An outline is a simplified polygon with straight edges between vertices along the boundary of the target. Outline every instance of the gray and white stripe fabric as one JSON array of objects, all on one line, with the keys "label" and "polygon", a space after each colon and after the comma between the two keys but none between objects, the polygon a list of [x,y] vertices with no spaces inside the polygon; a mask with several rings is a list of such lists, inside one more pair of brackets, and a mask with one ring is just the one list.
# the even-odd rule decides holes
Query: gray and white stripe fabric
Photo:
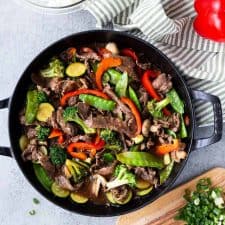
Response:
[{"label": "gray and white stripe fabric", "polygon": [[[91,0],[87,5],[87,9],[94,15],[97,21],[97,27],[102,28],[112,21],[116,27],[120,27],[125,30],[151,43],[161,50],[165,54],[179,67],[188,83],[192,88],[200,90],[219,96],[223,106],[223,112],[225,112],[225,43],[218,43],[204,39],[195,33],[193,26],[193,22],[195,15],[194,4],[194,0]],[[213,123],[212,110],[210,104],[202,102],[196,102],[196,113],[199,125],[207,125]],[[225,122],[225,113],[223,116]]]}]

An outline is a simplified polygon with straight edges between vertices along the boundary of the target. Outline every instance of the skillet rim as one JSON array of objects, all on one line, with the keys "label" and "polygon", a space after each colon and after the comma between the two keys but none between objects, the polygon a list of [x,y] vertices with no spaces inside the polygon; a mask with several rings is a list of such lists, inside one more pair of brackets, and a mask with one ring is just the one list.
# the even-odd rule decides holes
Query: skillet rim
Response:
[{"label": "skillet rim", "polygon": [[[180,72],[173,62],[161,51],[153,45],[142,39],[133,35],[124,32],[109,30],[103,30],[93,29],[95,30],[84,31],[72,34],[64,37],[54,42],[43,49],[40,53],[35,56],[25,69],[18,80],[14,89],[8,105],[9,109],[8,120],[8,125],[10,144],[10,150],[12,155],[21,171],[26,179],[33,188],[40,193],[43,197],[47,199],[55,205],[65,210],[82,215],[96,217],[110,217],[122,215],[138,210],[149,204],[153,202],[167,192],[176,181],[183,170],[187,162],[190,153],[192,149],[193,140],[195,127],[195,113],[191,97],[191,89],[190,89],[181,75]],[[12,103],[17,99],[16,94],[17,89],[21,84],[22,79],[33,66],[34,62],[36,62],[43,55],[55,46],[59,45],[64,42],[67,42],[68,39],[72,39],[74,37],[88,34],[93,33],[99,34],[103,33],[106,34],[110,34],[124,36],[128,38],[132,39],[136,42],[142,42],[146,47],[155,51],[170,65],[173,70],[176,77],[178,77],[183,86],[181,88],[185,93],[187,97],[184,102],[188,102],[190,112],[193,119],[191,122],[192,128],[189,132],[190,141],[189,147],[186,151],[188,156],[180,163],[180,167],[177,173],[167,185],[163,189],[160,193],[155,196],[151,197],[151,199],[147,200],[140,205],[130,209],[122,210],[122,212],[112,212],[112,211],[108,214],[104,213],[104,212],[97,214],[86,212],[77,211],[68,207],[64,206],[52,196],[48,195],[45,193],[31,181],[21,166],[16,154],[16,147],[12,145],[12,135],[13,131],[11,131],[11,117],[13,116],[12,111]],[[126,206],[125,204],[124,206],[120,206],[120,208],[125,208]],[[103,212],[106,206],[103,206]]]}]

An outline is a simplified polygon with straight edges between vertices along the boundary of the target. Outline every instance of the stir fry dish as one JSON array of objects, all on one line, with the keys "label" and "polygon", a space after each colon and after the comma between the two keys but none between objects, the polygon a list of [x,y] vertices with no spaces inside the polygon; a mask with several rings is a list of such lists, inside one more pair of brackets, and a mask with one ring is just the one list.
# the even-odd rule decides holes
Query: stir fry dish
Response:
[{"label": "stir fry dish", "polygon": [[187,129],[189,119],[185,112],[185,105],[178,93],[174,88],[171,76],[162,72],[154,65],[145,58],[144,54],[135,52],[129,48],[120,48],[114,43],[97,43],[92,45],[71,47],[52,57],[37,71],[33,71],[31,78],[33,83],[27,92],[23,107],[19,116],[22,129],[19,144],[22,151],[22,157],[24,161],[30,161],[36,177],[42,186],[56,197],[65,198],[76,203],[83,203],[90,202],[103,205],[124,205],[134,198],[140,198],[165,183],[170,176],[175,164],[181,162],[187,156],[185,141],[188,135]]}]

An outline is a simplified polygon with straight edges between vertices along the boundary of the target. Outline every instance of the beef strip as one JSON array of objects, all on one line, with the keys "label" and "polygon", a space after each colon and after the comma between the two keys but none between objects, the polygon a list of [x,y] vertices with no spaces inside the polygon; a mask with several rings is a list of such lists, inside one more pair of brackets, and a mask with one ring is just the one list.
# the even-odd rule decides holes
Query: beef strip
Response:
[{"label": "beef strip", "polygon": [[109,97],[116,102],[120,110],[124,113],[128,115],[131,115],[131,112],[129,108],[120,100],[112,90],[109,85],[106,85],[104,88],[103,92],[105,92]]},{"label": "beef strip", "polygon": [[112,195],[113,197],[116,201],[120,201],[123,202],[127,197],[129,193],[129,190],[127,186],[125,185],[121,185],[123,186],[120,186],[111,190]]},{"label": "beef strip", "polygon": [[97,174],[104,176],[108,176],[112,175],[114,171],[117,164],[117,161],[114,161],[113,163],[104,167],[103,167],[96,171]]},{"label": "beef strip", "polygon": [[124,133],[126,135],[131,138],[135,136],[136,130],[135,128],[134,130],[134,125],[136,128],[136,123],[134,120],[135,124],[135,126],[133,122],[131,127],[131,125],[129,126],[127,121],[122,121],[122,120],[118,118],[114,118],[110,116],[104,116],[98,115],[100,116],[93,117],[89,117],[85,122],[87,125],[88,126],[92,128],[103,128],[112,130],[116,131],[120,133]]},{"label": "beef strip", "polygon": [[51,92],[48,88],[37,85],[37,89],[40,91],[43,91],[48,97],[51,93]]},{"label": "beef strip", "polygon": [[177,132],[179,130],[181,121],[180,120],[180,115],[178,113],[174,113],[169,117],[168,121],[169,125],[169,129],[175,132]]},{"label": "beef strip", "polygon": [[125,137],[123,133],[120,133],[122,142],[123,144],[123,151],[127,151],[128,150],[126,141]]},{"label": "beef strip", "polygon": [[22,157],[24,161],[26,161],[36,159],[34,160],[38,159],[39,155],[38,157],[38,148],[37,144],[28,144],[27,148],[22,152]]},{"label": "beef strip", "polygon": [[159,75],[153,80],[152,85],[156,91],[162,94],[166,94],[172,87],[173,85],[171,80],[171,76],[169,75],[165,75],[167,74],[163,73]]},{"label": "beef strip", "polygon": [[47,123],[48,125],[55,129],[59,129],[60,127],[56,119],[56,112],[54,111],[51,116],[51,117],[48,118]]},{"label": "beef strip", "polygon": [[66,122],[64,121],[63,116],[63,111],[62,107],[59,107],[57,111],[56,112],[56,119],[57,123],[58,123],[65,134],[72,136],[77,132],[75,127],[72,123]]},{"label": "beef strip", "polygon": [[83,183],[83,182],[78,183],[74,184],[72,184],[69,177],[68,178],[66,174],[66,170],[68,170],[68,168],[64,165],[60,167],[59,167],[55,175],[54,179],[61,188],[71,191],[77,191],[82,187]]},{"label": "beef strip", "polygon": [[78,101],[78,96],[73,96],[69,98],[67,104],[69,105],[67,106],[72,106],[76,105],[76,104]]},{"label": "beef strip", "polygon": [[68,92],[76,90],[79,88],[80,88],[79,82],[72,80],[64,80],[60,82],[60,86],[59,89],[60,87],[59,91],[60,89],[60,94],[63,95]]},{"label": "beef strip", "polygon": [[133,77],[131,78],[137,81],[139,80],[139,78],[135,70],[136,65],[132,58],[125,56],[116,56],[118,57],[122,60],[122,64],[116,68],[118,69],[118,70],[122,72],[127,72],[128,74],[128,76]]},{"label": "beef strip", "polygon": [[26,161],[33,161],[36,163],[38,163],[45,169],[49,176],[53,178],[55,175],[55,167],[50,161],[48,156],[44,155],[42,151],[41,151],[37,145],[37,143],[31,143],[30,141],[30,144],[28,144],[27,148],[23,151],[22,156],[23,160]]},{"label": "beef strip", "polygon": [[88,80],[84,78],[80,78],[79,80],[82,85],[82,88],[87,89],[88,89],[90,85],[88,81],[86,81]]},{"label": "beef strip", "polygon": [[80,52],[79,55],[77,52],[76,56],[78,59],[83,60],[89,60],[100,61],[101,59],[101,57],[92,49],[87,47],[83,47]]},{"label": "beef strip", "polygon": [[153,123],[154,123],[150,128],[150,132],[151,132],[157,137],[159,142],[162,144],[172,143],[173,137],[169,135],[166,133],[164,128],[168,128],[174,131],[174,130],[178,131],[178,128],[177,130],[179,124],[176,123],[178,122],[173,121],[173,115],[171,120],[170,116],[169,118],[157,119],[153,119]]},{"label": "beef strip", "polygon": [[144,106],[146,106],[148,101],[148,96],[149,96],[146,90],[141,86],[138,90],[139,99],[140,103]]},{"label": "beef strip", "polygon": [[157,138],[158,136],[158,140],[161,144],[172,143],[173,137],[165,133],[165,129],[163,128],[167,128],[175,132],[176,132],[179,130],[180,126],[180,118],[179,114],[175,113],[173,113],[170,117],[166,117],[161,119],[153,119],[153,125],[151,125],[150,130]]},{"label": "beef strip", "polygon": [[76,135],[78,136],[74,136],[70,138],[70,142],[76,142],[81,141],[88,142],[92,142],[92,137],[91,137],[87,135]]},{"label": "beef strip", "polygon": [[140,167],[136,167],[135,166],[134,171],[137,176],[138,177],[146,181],[147,181],[153,185],[156,185],[158,181],[158,180],[156,176],[156,171],[152,170],[154,169],[148,168]]},{"label": "beef strip", "polygon": [[146,143],[146,148],[149,150],[153,149],[152,148],[155,144],[151,137],[149,137]]},{"label": "beef strip", "polygon": [[36,129],[32,127],[28,127],[26,133],[26,137],[27,135],[28,139],[31,139],[36,137],[37,133]]},{"label": "beef strip", "polygon": [[94,72],[90,72],[90,73],[87,74],[89,75],[85,75],[85,79],[87,80],[90,85],[92,89],[97,89],[97,87],[95,77],[95,73]]},{"label": "beef strip", "polygon": [[88,118],[90,110],[90,106],[87,104],[83,102],[78,102],[76,105],[76,106],[78,110],[78,112],[81,118],[84,120]]},{"label": "beef strip", "polygon": [[55,180],[58,185],[62,188],[70,191],[75,191],[75,189],[70,182],[69,179],[62,175],[59,175],[55,177]]},{"label": "beef strip", "polygon": [[149,62],[144,63],[136,62],[137,66],[143,70],[146,70],[151,68],[151,63]]},{"label": "beef strip", "polygon": [[84,83],[83,81],[82,83],[80,79],[75,80],[77,81],[67,79],[57,78],[59,77],[51,78],[45,78],[43,77],[39,74],[32,74],[32,81],[39,86],[49,95],[49,89],[53,92],[58,94],[62,94],[62,95],[70,91],[76,90],[80,88],[87,88],[85,87],[87,86],[83,87]]},{"label": "beef strip", "polygon": [[31,78],[32,82],[43,88],[46,87],[47,87],[47,85],[48,79],[43,77],[38,73],[33,73],[32,75],[31,73]]},{"label": "beef strip", "polygon": [[90,172],[91,174],[95,174],[98,169],[100,169],[100,168],[105,166],[104,159],[103,161],[102,155],[104,152],[104,150],[101,151],[96,153],[98,154],[95,155],[95,162],[91,165],[90,170]]}]

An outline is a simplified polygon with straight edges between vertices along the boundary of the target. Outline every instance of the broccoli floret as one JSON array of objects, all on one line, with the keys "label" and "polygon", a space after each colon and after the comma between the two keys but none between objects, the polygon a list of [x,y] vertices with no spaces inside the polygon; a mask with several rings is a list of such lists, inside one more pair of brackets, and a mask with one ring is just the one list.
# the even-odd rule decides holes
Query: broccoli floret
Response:
[{"label": "broccoli floret", "polygon": [[63,64],[60,60],[56,58],[52,58],[49,63],[47,67],[44,69],[40,71],[41,75],[44,77],[49,77],[47,78],[56,77],[64,77],[64,71],[65,69]]},{"label": "broccoli floret", "polygon": [[115,159],[115,156],[111,153],[105,153],[104,152],[103,157],[104,162],[108,163],[112,163]]},{"label": "broccoli floret", "polygon": [[100,135],[102,139],[104,139],[105,142],[110,144],[114,142],[115,142],[116,138],[116,132],[113,131],[109,129],[102,129]]},{"label": "broccoli floret", "polygon": [[89,173],[89,168],[88,164],[87,164],[83,162],[74,161],[69,159],[67,159],[65,163],[65,164],[73,178],[74,182],[74,183],[78,183],[82,181],[84,177],[86,177]]},{"label": "broccoli floret", "polygon": [[42,91],[38,91],[37,93],[37,97],[39,104],[44,102],[48,102],[48,99],[46,94]]},{"label": "broccoli floret", "polygon": [[130,172],[126,166],[124,165],[118,165],[116,168],[114,173],[115,179],[111,181],[106,184],[108,190],[111,189],[115,188],[119,186],[126,185],[128,185],[132,187],[136,186],[136,179],[134,174]]},{"label": "broccoli floret", "polygon": [[118,151],[121,150],[122,146],[122,143],[118,137],[116,132],[108,129],[102,129],[100,135],[101,137],[106,143],[105,147],[106,149]]},{"label": "broccoli floret", "polygon": [[43,127],[39,125],[39,126],[36,127],[37,139],[40,141],[45,141],[49,135],[50,133],[50,128],[46,127]]},{"label": "broccoli floret", "polygon": [[54,165],[62,165],[65,161],[67,157],[67,155],[63,148],[62,148],[58,146],[53,146],[49,148],[49,153],[51,161]]},{"label": "broccoli floret", "polygon": [[66,123],[67,122],[74,122],[81,126],[81,127],[83,130],[85,134],[91,134],[96,133],[96,130],[93,128],[89,128],[84,122],[78,115],[78,111],[77,107],[68,107],[64,110],[63,115],[63,117]]},{"label": "broccoli floret", "polygon": [[162,118],[163,116],[163,114],[162,109],[166,107],[170,102],[169,98],[167,97],[162,100],[158,102],[157,102],[154,100],[150,101],[147,103],[147,107],[151,115],[155,118]]}]

